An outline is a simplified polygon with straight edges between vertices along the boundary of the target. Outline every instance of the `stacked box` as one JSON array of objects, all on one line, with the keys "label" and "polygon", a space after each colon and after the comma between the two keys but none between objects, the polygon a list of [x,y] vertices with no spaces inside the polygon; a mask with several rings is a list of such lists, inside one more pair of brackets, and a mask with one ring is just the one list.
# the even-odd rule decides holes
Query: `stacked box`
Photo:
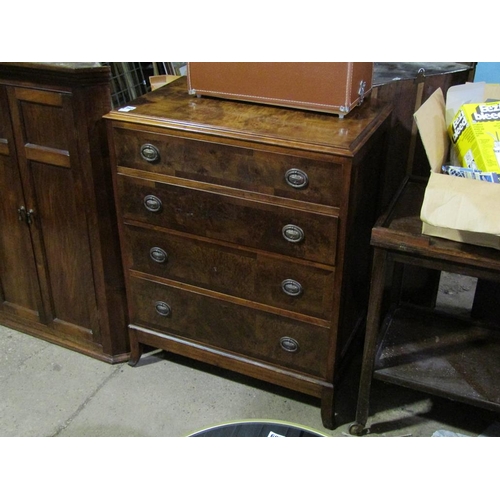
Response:
[{"label": "stacked box", "polygon": [[500,101],[462,105],[449,126],[448,131],[458,157],[463,167],[484,172],[491,172],[500,173]]}]

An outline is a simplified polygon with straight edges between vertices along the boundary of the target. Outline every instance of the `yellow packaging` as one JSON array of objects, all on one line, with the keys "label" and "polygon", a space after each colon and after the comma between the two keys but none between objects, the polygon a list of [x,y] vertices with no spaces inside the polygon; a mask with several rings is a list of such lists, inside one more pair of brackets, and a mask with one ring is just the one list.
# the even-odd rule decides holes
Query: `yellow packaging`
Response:
[{"label": "yellow packaging", "polygon": [[462,105],[448,128],[448,132],[462,166],[486,172],[493,172],[500,173],[500,101]]}]

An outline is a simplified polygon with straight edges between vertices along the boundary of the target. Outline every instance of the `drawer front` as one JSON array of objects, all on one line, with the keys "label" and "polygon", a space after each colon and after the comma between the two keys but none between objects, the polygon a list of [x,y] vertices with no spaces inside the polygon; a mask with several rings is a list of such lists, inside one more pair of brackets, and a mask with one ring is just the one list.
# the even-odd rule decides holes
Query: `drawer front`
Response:
[{"label": "drawer front", "polygon": [[123,217],[197,235],[314,261],[331,265],[335,265],[338,217],[330,216],[286,208],[172,185],[118,175],[118,187]]},{"label": "drawer front", "polygon": [[200,287],[303,314],[329,320],[331,315],[334,271],[283,260],[251,251],[160,231],[154,231],[126,224],[124,228],[126,261],[131,269]]},{"label": "drawer front", "polygon": [[130,284],[131,321],[134,325],[152,328],[190,340],[195,341],[320,377],[326,377],[326,361],[328,349],[329,329],[300,322],[287,318],[223,301],[203,295],[132,277]]},{"label": "drawer front", "polygon": [[157,134],[114,128],[114,140],[118,165],[142,170],[243,189],[288,198],[332,206],[340,206],[342,187],[342,162],[333,163],[292,156],[169,136]]}]

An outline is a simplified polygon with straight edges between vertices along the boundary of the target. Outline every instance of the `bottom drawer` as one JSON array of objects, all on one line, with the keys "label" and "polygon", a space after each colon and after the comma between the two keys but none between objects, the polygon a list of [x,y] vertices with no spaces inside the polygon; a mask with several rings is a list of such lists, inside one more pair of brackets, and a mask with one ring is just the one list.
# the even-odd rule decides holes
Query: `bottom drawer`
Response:
[{"label": "bottom drawer", "polygon": [[243,355],[303,372],[322,378],[326,377],[327,358],[330,329],[302,322],[224,301],[201,294],[137,278],[130,278],[129,298],[131,309],[131,324],[162,330],[171,334]]}]

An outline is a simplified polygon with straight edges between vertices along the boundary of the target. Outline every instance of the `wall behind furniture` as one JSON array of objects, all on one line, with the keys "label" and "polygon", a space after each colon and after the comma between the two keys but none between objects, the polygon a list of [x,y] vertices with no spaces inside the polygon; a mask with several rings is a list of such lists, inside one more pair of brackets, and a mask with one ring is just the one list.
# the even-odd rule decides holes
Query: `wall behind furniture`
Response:
[{"label": "wall behind furniture", "polygon": [[474,81],[477,82],[496,83],[500,83],[500,62],[478,62],[476,68],[475,76]]}]

